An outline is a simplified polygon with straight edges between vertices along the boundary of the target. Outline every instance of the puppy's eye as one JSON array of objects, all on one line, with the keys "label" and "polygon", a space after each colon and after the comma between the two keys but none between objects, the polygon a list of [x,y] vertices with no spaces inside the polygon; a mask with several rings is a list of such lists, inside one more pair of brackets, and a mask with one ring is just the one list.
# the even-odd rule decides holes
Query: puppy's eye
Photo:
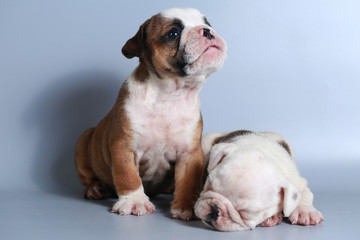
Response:
[{"label": "puppy's eye", "polygon": [[172,28],[171,30],[167,32],[166,37],[167,40],[174,40],[178,38],[179,36],[180,38],[181,30],[177,28]]}]

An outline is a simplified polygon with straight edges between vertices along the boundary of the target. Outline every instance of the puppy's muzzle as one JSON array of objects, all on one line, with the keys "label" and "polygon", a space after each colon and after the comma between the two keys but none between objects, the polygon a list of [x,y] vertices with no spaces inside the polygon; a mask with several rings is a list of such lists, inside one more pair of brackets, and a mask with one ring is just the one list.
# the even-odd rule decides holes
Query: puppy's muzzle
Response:
[{"label": "puppy's muzzle", "polygon": [[212,205],[211,208],[211,212],[207,215],[206,222],[209,225],[213,227],[212,221],[217,221],[219,214],[219,209],[217,205]]}]

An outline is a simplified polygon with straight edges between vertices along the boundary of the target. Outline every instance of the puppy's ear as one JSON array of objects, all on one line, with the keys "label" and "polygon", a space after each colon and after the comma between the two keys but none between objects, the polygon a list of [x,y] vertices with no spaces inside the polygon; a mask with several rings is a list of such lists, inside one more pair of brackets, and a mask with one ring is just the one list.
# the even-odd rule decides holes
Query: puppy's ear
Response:
[{"label": "puppy's ear", "polygon": [[281,146],[288,152],[291,157],[294,157],[293,152],[293,151],[290,144],[289,143],[286,138],[279,134],[271,132],[263,132],[259,134],[267,137],[276,142]]},{"label": "puppy's ear", "polygon": [[145,23],[141,25],[138,31],[135,35],[135,36],[128,40],[122,49],[122,52],[124,56],[130,59],[134,57],[142,57],[143,55],[144,46],[146,45],[146,30],[148,25],[150,21],[150,19],[145,22]]},{"label": "puppy's ear", "polygon": [[298,188],[292,183],[287,180],[284,180],[280,185],[280,191],[282,195],[283,203],[283,212],[285,217],[289,217],[293,211],[297,208],[301,199],[302,195]]},{"label": "puppy's ear", "polygon": [[202,147],[204,154],[204,155],[208,155],[210,152],[214,144],[216,139],[225,135],[224,133],[216,132],[212,132],[210,133],[204,134],[201,141]]},{"label": "puppy's ear", "polygon": [[211,149],[210,154],[209,161],[208,170],[209,174],[216,166],[220,164],[227,155],[233,152],[234,147],[233,144],[229,143],[220,143],[222,144],[217,144]]}]

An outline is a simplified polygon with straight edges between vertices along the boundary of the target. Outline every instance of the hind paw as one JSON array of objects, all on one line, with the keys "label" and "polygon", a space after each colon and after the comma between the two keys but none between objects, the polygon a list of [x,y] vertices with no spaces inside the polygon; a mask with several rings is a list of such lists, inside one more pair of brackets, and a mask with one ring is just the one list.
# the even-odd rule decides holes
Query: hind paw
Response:
[{"label": "hind paw", "polygon": [[109,186],[99,181],[96,181],[86,186],[86,188],[83,193],[84,197],[85,198],[93,200],[97,200],[105,198],[117,196],[114,190]]},{"label": "hind paw", "polygon": [[312,206],[299,206],[291,215],[289,219],[292,224],[305,225],[303,226],[310,225],[315,225],[320,223],[323,221],[323,217],[321,213]]}]

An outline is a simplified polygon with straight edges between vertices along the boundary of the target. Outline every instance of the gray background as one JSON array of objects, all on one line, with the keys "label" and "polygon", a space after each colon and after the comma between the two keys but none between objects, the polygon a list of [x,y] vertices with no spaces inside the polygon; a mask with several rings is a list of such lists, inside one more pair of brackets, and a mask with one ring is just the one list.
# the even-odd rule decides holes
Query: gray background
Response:
[{"label": "gray background", "polygon": [[[215,238],[260,238],[279,239],[280,235],[286,238],[339,239],[345,232],[350,240],[360,237],[358,226],[360,191],[359,183],[360,157],[359,139],[360,131],[360,1],[341,0],[263,1],[258,0],[236,1],[100,1],[92,0],[42,1],[0,0],[0,93],[1,119],[0,150],[1,154],[0,181],[0,239],[84,238],[88,239],[104,237],[131,239],[148,237],[173,239],[186,237]],[[114,200],[86,201],[81,198],[82,187],[79,183],[73,163],[74,145],[77,137],[86,129],[95,125],[112,107],[122,82],[137,65],[137,59],[128,60],[120,54],[122,46],[146,19],[164,9],[177,6],[198,8],[205,14],[214,28],[227,42],[229,51],[223,69],[211,76],[201,93],[204,132],[244,129],[280,132],[292,143],[300,173],[309,180],[309,184],[315,195],[315,204],[325,215],[325,222],[316,227],[298,227],[283,223],[273,228],[262,228],[240,233],[220,233],[209,230],[198,221],[187,223],[169,219],[169,196],[160,196],[153,200],[157,204],[158,212],[142,217],[121,217],[108,213]]]}]

